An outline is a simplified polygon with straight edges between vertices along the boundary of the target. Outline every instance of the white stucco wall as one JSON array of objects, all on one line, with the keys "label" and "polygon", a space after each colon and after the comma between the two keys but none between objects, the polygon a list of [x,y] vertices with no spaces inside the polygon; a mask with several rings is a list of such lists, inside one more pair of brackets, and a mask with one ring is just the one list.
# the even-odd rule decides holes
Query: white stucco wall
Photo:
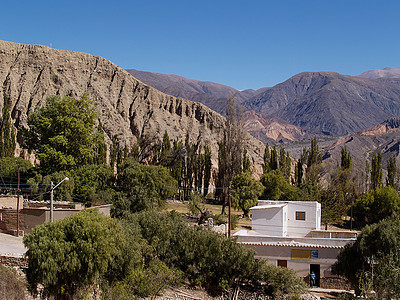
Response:
[{"label": "white stucco wall", "polygon": [[252,229],[258,232],[272,236],[278,237],[282,237],[287,235],[287,223],[286,219],[288,214],[287,211],[287,205],[281,205],[275,207],[271,206],[267,206],[264,208],[261,206],[255,208],[251,210],[252,216]]},{"label": "white stucco wall", "polygon": [[[258,200],[258,206],[251,208],[252,216],[252,229],[263,234],[274,236],[305,237],[311,237],[311,230],[320,230],[321,218],[321,206],[318,202],[304,201],[284,201]],[[305,220],[296,220],[296,212],[305,212]]]},{"label": "white stucco wall", "polygon": [[[321,211],[319,202],[299,201],[292,201],[288,203],[288,236],[298,237],[302,237],[311,236],[311,231],[315,229],[318,230],[320,229],[321,215],[320,217]],[[296,212],[305,212],[305,220],[296,220]]]}]

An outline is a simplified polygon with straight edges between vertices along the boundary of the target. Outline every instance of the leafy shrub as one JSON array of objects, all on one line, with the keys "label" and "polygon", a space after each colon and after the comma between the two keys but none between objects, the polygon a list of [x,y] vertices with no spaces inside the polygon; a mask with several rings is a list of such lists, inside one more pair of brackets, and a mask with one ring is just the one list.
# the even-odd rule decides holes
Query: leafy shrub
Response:
[{"label": "leafy shrub", "polygon": [[129,226],[139,227],[142,236],[154,250],[157,256],[161,260],[171,269],[180,269],[192,284],[201,285],[210,290],[223,290],[241,284],[250,285],[259,289],[266,285],[265,291],[271,294],[300,292],[304,286],[301,279],[297,277],[293,271],[269,265],[264,261],[255,261],[254,252],[248,250],[241,245],[236,243],[235,239],[229,238],[208,230],[204,230],[200,227],[189,227],[178,214],[174,212],[169,213],[153,212],[144,212],[135,214],[125,215],[125,220]]}]

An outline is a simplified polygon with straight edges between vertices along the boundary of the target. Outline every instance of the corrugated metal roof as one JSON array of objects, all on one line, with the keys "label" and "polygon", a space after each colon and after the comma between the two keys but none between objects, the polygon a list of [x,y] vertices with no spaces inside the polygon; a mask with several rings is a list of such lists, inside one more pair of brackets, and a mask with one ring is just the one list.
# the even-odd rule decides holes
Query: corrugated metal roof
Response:
[{"label": "corrugated metal roof", "polygon": [[286,247],[307,248],[317,248],[336,249],[342,249],[345,247],[343,246],[326,245],[316,244],[307,244],[292,242],[239,242],[237,243],[245,245],[266,246]]}]

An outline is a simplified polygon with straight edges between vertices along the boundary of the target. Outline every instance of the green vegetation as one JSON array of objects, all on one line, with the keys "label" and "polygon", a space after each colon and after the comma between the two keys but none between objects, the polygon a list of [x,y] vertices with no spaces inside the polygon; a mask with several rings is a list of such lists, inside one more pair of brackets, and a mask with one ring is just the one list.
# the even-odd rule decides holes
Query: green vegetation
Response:
[{"label": "green vegetation", "polygon": [[346,245],[345,249],[339,254],[335,269],[337,273],[345,276],[353,285],[357,293],[368,298],[371,291],[375,290],[377,299],[396,299],[400,297],[400,287],[399,283],[400,273],[400,260],[398,250],[400,246],[400,221],[397,215],[365,227],[355,243]]},{"label": "green vegetation", "polygon": [[231,239],[200,227],[188,226],[187,222],[178,214],[174,212],[169,213],[155,212],[128,213],[119,221],[101,216],[94,211],[85,211],[60,221],[44,224],[34,229],[32,233],[25,236],[24,243],[28,249],[27,254],[29,265],[27,277],[31,291],[36,292],[39,284],[43,285],[42,296],[72,297],[92,292],[97,285],[103,287],[103,292],[111,298],[124,296],[128,298],[156,295],[167,285],[179,285],[184,279],[195,285],[200,285],[211,291],[217,292],[237,286],[246,286],[272,295],[301,293],[305,284],[290,270],[268,265],[263,260],[255,261],[254,254]]},{"label": "green vegetation", "polygon": [[[242,210],[245,217],[249,217],[249,208],[257,204],[257,199],[320,201],[322,206],[322,220],[325,225],[341,225],[346,215],[361,225],[375,223],[400,211],[400,199],[395,189],[397,170],[395,156],[387,161],[386,188],[382,183],[382,155],[379,151],[372,157],[371,170],[367,169],[360,185],[352,168],[352,157],[347,148],[342,148],[340,165],[323,164],[316,137],[312,139],[310,148],[304,148],[292,174],[292,160],[283,147],[265,147],[263,173],[259,181],[254,179],[252,161],[247,155],[238,107],[233,99],[229,99],[224,133],[218,148],[218,168],[212,175],[211,152],[209,146],[190,142],[190,138],[170,140],[168,132],[164,133],[162,141],[156,136],[138,136],[136,144],[131,148],[121,144],[117,136],[111,137],[108,159],[104,130],[90,99],[85,94],[78,99],[71,97],[49,97],[45,106],[36,110],[28,119],[29,129],[22,131],[26,148],[35,152],[41,164],[34,166],[20,158],[12,158],[15,148],[15,133],[11,121],[9,103],[5,97],[0,128],[0,173],[10,182],[15,181],[19,169],[23,182],[28,184],[31,198],[46,200],[51,182],[58,183],[67,176],[71,179],[57,188],[56,200],[63,200],[96,203],[113,203],[113,219],[103,217],[91,210],[60,221],[40,226],[23,240],[28,248],[29,270],[27,276],[30,289],[34,292],[43,284],[43,296],[67,297],[84,296],[100,287],[106,299],[153,296],[169,285],[175,286],[185,281],[219,293],[224,290],[241,286],[273,295],[294,294],[301,291],[303,285],[291,270],[275,267],[254,259],[254,255],[231,239],[196,226],[191,226],[176,212],[160,213],[167,199],[189,200],[189,210],[199,215],[199,225],[209,217],[214,218],[216,224],[226,221],[225,207],[230,193],[233,207]],[[376,231],[385,224],[395,232],[397,224],[393,218],[367,228],[354,247],[347,247],[342,258],[344,262],[352,255],[361,255],[361,263],[354,260],[354,270],[344,270],[340,260],[337,268],[353,282],[379,289],[378,284],[395,285],[383,278],[389,272],[387,266],[398,268],[396,245],[386,235],[382,243],[390,250],[371,249],[365,244]],[[375,278],[370,278],[364,259],[371,253],[380,260]],[[215,180],[215,199],[219,202],[219,206],[210,206],[205,199],[209,192],[211,177]],[[397,294],[396,287],[387,292],[379,290],[386,298]]]},{"label": "green vegetation", "polygon": [[240,173],[234,177],[231,184],[232,186],[232,206],[237,209],[241,209],[246,217],[249,217],[249,211],[250,207],[257,205],[257,201],[259,197],[263,191],[263,185],[258,181],[254,179],[249,169]]},{"label": "green vegetation", "polygon": [[40,160],[40,168],[43,172],[50,173],[75,169],[80,166],[92,163],[96,157],[96,150],[103,141],[102,133],[97,131],[95,125],[97,118],[97,113],[87,95],[84,95],[78,99],[71,97],[66,97],[62,98],[55,96],[47,98],[46,105],[38,109],[29,116],[28,121],[29,129],[24,132],[26,147],[31,150],[35,150]]},{"label": "green vegetation", "polygon": [[10,109],[10,104],[4,92],[3,111],[2,118],[0,124],[0,157],[13,157],[15,153],[16,143],[16,132],[15,128],[11,122]]},{"label": "green vegetation", "polygon": [[24,237],[24,243],[28,250],[26,254],[28,262],[27,278],[31,292],[37,293],[39,284],[43,285],[42,297],[52,296],[66,295],[72,298],[81,290],[90,288],[100,276],[104,275],[113,259],[118,253],[116,246],[124,242],[124,238],[119,234],[123,230],[115,220],[101,216],[94,211],[84,211],[54,223],[45,223],[37,227],[29,234]]},{"label": "green vegetation", "polygon": [[115,209],[115,214],[118,215],[126,211],[135,212],[145,210],[149,210],[156,207],[162,207],[166,199],[173,196],[177,190],[177,183],[175,179],[170,176],[169,172],[165,167],[159,166],[148,166],[140,164],[132,158],[127,158],[119,168],[119,174],[117,182],[120,192],[114,201]]}]

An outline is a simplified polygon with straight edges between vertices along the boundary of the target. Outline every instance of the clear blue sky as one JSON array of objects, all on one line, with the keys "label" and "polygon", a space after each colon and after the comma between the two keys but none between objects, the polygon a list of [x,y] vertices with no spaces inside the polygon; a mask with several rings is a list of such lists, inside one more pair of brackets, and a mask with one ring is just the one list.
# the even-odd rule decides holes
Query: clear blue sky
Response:
[{"label": "clear blue sky", "polygon": [[302,71],[333,71],[350,75],[356,75],[365,71],[389,66],[400,67],[400,1],[339,0],[295,1],[251,1],[220,0],[184,1],[167,0],[117,1],[26,1],[3,1],[1,6],[0,29],[0,39],[20,43],[50,45],[54,48],[85,52],[104,57],[124,68],[134,68],[140,70],[180,75],[192,79],[211,81],[231,86],[237,89],[258,88],[275,85]]}]

